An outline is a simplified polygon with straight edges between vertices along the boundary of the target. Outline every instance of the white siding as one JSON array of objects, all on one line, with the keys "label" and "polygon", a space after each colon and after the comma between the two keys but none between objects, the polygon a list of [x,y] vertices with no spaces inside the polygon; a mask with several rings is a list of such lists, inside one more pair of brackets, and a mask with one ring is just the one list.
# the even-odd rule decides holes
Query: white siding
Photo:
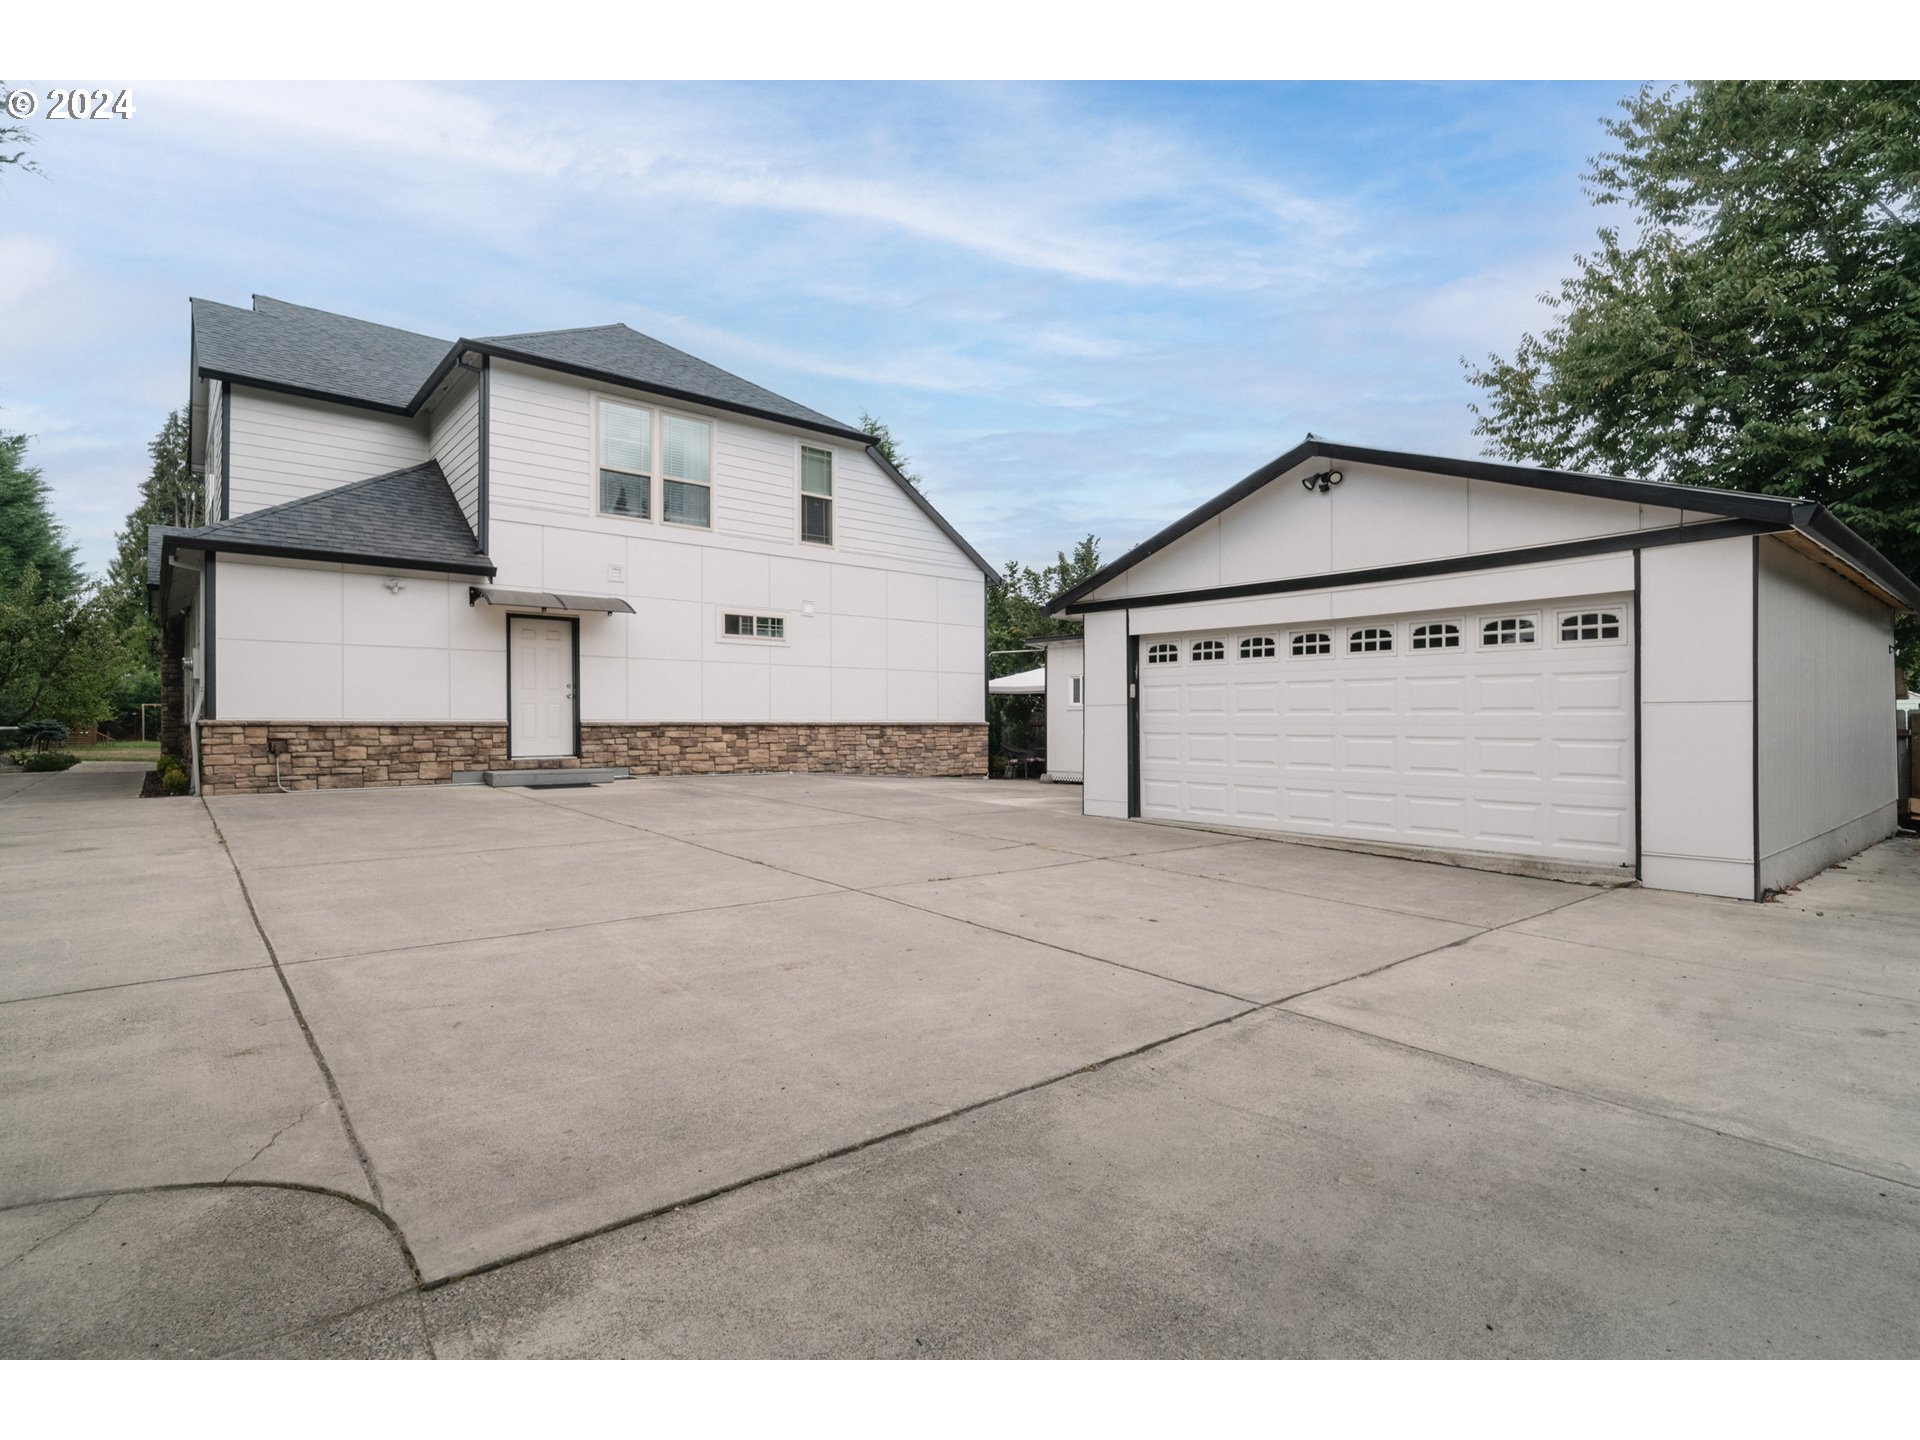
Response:
[{"label": "white siding", "polygon": [[1126,818],[1129,812],[1128,638],[1126,612],[1110,611],[1088,615],[1084,623],[1085,699],[1083,722],[1084,785],[1083,812],[1089,815]]},{"label": "white siding", "polygon": [[224,427],[227,385],[221,381],[209,381],[208,428],[205,451],[205,474],[206,518],[210,521],[218,520],[222,513],[222,488],[225,482],[224,463],[225,458]]},{"label": "white siding", "polygon": [[241,387],[229,394],[232,492],[229,514],[233,517],[423,462],[429,456],[424,422],[349,407]]},{"label": "white siding", "polygon": [[498,611],[467,606],[467,578],[411,575],[398,593],[388,590],[384,573],[337,566],[253,560],[227,554],[218,561],[214,620],[218,644],[217,703],[219,720],[354,721],[505,721],[505,630]]},{"label": "white siding", "polygon": [[434,401],[428,417],[428,453],[438,463],[476,536],[480,529],[480,461],[479,428],[480,392],[478,377],[458,369],[452,387]]},{"label": "white siding", "polygon": [[1753,898],[1755,887],[1753,781],[1753,539],[1735,538],[1646,550],[1641,563],[1641,762],[1642,882],[1649,887]]},{"label": "white siding", "polygon": [[[717,413],[676,406],[499,360],[491,368],[489,398],[489,549],[502,586],[625,596],[637,614],[582,621],[582,718],[632,721],[983,722],[985,577],[855,446]],[[592,406],[599,394],[707,419],[713,426],[713,529],[699,530],[597,514]],[[836,546],[800,545],[797,534],[798,447],[802,442],[834,451]],[[727,611],[776,614],[785,618],[786,638],[776,645],[729,640],[721,632]],[[880,517],[864,531],[855,515]],[[890,490],[903,515],[877,493]]]},{"label": "white siding", "polygon": [[1774,889],[1796,882],[1894,832],[1898,791],[1894,731],[1890,611],[1852,583],[1777,540],[1761,541],[1759,686],[1761,875],[1764,888]]},{"label": "white siding", "polygon": [[1073,681],[1085,675],[1085,650],[1082,644],[1051,644],[1045,649],[1047,775],[1049,779],[1071,782],[1082,780],[1084,704],[1072,703]]},{"label": "white siding", "polygon": [[1671,526],[1688,518],[1680,510],[1529,489],[1525,487],[1353,465],[1342,467],[1344,482],[1324,495],[1302,489],[1301,478],[1327,467],[1315,459],[1282,476],[1115,579],[1096,593],[1096,598],[1147,595],[1391,565],[1454,555],[1470,555]]}]

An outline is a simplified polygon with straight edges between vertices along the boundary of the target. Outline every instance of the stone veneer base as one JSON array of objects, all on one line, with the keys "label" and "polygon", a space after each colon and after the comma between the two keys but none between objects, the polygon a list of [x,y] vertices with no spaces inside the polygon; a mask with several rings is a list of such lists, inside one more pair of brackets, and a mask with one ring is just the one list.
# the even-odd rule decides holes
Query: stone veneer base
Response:
[{"label": "stone veneer base", "polygon": [[385,724],[202,721],[200,725],[201,792],[211,795],[275,792],[275,766],[268,739],[288,741],[288,752],[280,759],[280,778],[290,791],[446,783],[459,771],[547,768],[611,767],[642,775],[800,772],[913,776],[985,776],[987,766],[986,724],[588,723],[581,726],[581,756],[547,760],[508,759],[506,725],[417,722]]}]

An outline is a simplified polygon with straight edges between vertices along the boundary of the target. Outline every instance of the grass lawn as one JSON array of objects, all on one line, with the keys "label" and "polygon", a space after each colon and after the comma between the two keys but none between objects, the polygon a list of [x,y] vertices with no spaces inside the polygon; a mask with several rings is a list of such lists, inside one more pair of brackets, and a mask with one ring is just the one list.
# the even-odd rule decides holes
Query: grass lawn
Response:
[{"label": "grass lawn", "polygon": [[120,761],[143,760],[156,763],[161,753],[158,741],[106,741],[94,746],[75,747],[72,751],[81,761],[96,760],[111,760]]}]

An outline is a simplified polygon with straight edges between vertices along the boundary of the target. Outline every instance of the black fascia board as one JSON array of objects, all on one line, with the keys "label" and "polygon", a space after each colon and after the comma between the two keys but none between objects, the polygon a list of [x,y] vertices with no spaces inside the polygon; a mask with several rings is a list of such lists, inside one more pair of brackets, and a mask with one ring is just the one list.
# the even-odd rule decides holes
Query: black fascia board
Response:
[{"label": "black fascia board", "polygon": [[1076,616],[1111,610],[1143,609],[1170,605],[1266,596],[1502,569],[1677,544],[1782,532],[1792,526],[1739,517],[1729,517],[1718,520],[1544,545],[1274,580],[1091,601],[1070,606]]},{"label": "black fascia board", "polygon": [[188,533],[166,537],[162,544],[161,572],[163,583],[170,557],[178,549],[366,566],[370,568],[401,569],[419,573],[445,573],[493,577],[498,569],[484,556],[461,559],[428,559],[243,541]]},{"label": "black fascia board", "polygon": [[1920,585],[1900,570],[1855,530],[1848,526],[1824,506],[1813,502],[1802,502],[1805,514],[1796,514],[1795,528],[1822,547],[1836,554],[1904,603],[1909,610],[1920,611]]},{"label": "black fascia board", "polygon": [[1311,437],[1175,521],[1049,605],[1047,613],[1056,613],[1242,500],[1285,472],[1311,459],[1348,462],[1631,502],[1658,505],[1772,523],[1778,529],[1794,524],[1796,509],[1810,502],[1714,488],[1538,468],[1497,462],[1439,457],[1349,445]]},{"label": "black fascia board", "polygon": [[252,388],[408,418],[417,413],[417,405],[400,406],[213,368],[201,367],[197,373],[204,379],[219,380]]}]

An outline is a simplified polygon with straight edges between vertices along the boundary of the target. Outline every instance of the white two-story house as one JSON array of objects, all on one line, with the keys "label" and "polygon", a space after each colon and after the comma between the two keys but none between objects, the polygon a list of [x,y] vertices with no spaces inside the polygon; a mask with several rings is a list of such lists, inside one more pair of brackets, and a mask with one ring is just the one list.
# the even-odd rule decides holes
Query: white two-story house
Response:
[{"label": "white two-story house", "polygon": [[985,773],[985,596],[995,572],[857,430],[621,325],[446,341],[257,296],[252,310],[192,302],[192,465],[205,474],[212,523],[194,530],[154,529],[149,544],[151,598],[166,627],[171,735],[208,793],[524,778],[518,772],[568,766],[649,774],[775,769],[937,775]]}]

